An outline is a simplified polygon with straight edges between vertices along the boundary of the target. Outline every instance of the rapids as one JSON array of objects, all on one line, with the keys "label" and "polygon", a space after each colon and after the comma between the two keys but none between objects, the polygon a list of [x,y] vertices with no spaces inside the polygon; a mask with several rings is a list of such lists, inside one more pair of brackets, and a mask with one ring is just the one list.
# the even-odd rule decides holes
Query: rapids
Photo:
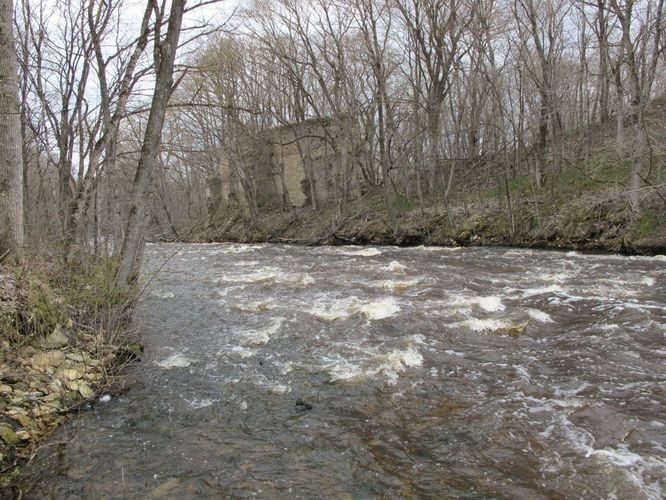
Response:
[{"label": "rapids", "polygon": [[131,389],[123,396],[100,399],[58,433],[28,466],[33,477],[26,491],[30,498],[186,498],[231,496],[314,498],[425,497],[508,497],[663,498],[666,493],[666,265],[664,257],[645,258],[499,249],[304,247],[223,244],[207,245],[149,245],[143,279],[150,282],[137,311],[146,357],[127,371]]}]

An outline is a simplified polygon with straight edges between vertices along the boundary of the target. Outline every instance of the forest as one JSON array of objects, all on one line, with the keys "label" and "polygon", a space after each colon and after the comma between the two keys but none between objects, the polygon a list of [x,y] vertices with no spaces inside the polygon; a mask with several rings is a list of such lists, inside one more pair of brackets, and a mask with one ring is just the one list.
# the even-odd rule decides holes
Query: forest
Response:
[{"label": "forest", "polygon": [[[265,132],[280,127],[295,130],[307,123],[320,123],[315,133],[328,152],[325,159],[326,185],[314,183],[312,154],[298,144],[307,208],[297,213],[320,220],[334,232],[364,198],[386,234],[400,234],[407,213],[418,221],[437,213],[437,223],[452,230],[491,203],[510,234],[544,227],[552,208],[590,193],[594,208],[611,200],[622,221],[639,221],[643,232],[658,232],[665,191],[663,109],[658,98],[665,93],[664,0],[636,1],[359,0],[341,1],[256,0],[234,6],[224,1],[184,6],[185,23],[166,96],[161,144],[150,157],[156,163],[139,194],[146,198],[147,239],[193,240],[212,237],[232,216],[250,229],[268,213],[293,211],[288,195],[268,206],[261,202],[261,169],[250,153]],[[97,254],[121,251],[136,193],[137,171],[150,118],[150,88],[159,77],[160,49],[166,40],[169,17],[166,7],[149,2],[141,22],[128,22],[122,2],[21,1],[16,4],[15,17],[24,218],[27,242],[58,245],[65,261],[75,246]],[[232,182],[237,186],[233,197],[220,188]],[[274,181],[285,183],[278,164]]]}]

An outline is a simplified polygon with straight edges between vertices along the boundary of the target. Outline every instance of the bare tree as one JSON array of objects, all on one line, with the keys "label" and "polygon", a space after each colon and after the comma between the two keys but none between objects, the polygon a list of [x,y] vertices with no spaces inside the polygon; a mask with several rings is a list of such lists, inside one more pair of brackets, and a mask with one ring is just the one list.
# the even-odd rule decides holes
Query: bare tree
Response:
[{"label": "bare tree", "polygon": [[13,22],[13,0],[1,0],[0,5],[0,112],[2,116],[0,123],[0,261],[9,254],[15,260],[21,260],[24,242],[23,213],[23,168],[21,146],[21,129],[18,96],[19,89],[18,82],[16,53],[14,45]]},{"label": "bare tree", "polygon": [[160,151],[161,136],[168,102],[174,88],[174,64],[179,41],[186,0],[173,0],[169,14],[166,32],[163,39],[159,28],[165,15],[165,11],[152,0],[156,21],[156,30],[154,44],[154,59],[156,70],[155,86],[138,165],[136,170],[130,202],[129,216],[120,254],[120,264],[116,277],[117,286],[125,287],[137,278],[145,243],[145,227],[147,220],[146,210],[149,190],[151,186],[157,158]]},{"label": "bare tree", "polygon": [[[386,3],[380,7],[380,11],[375,13],[374,0],[360,0],[356,7],[359,12],[359,20],[371,66],[375,82],[375,98],[376,104],[378,140],[386,212],[389,226],[393,232],[397,233],[397,227],[393,205],[393,195],[389,174],[392,164],[389,150],[391,143],[391,138],[395,134],[393,112],[390,101],[390,96],[387,88],[389,75],[385,60],[388,40],[387,32],[391,27],[390,7]],[[384,36],[381,38],[379,23],[382,17],[386,23]]]},{"label": "bare tree", "polygon": [[630,173],[630,194],[629,199],[632,210],[636,213],[640,213],[641,190],[643,179],[644,160],[647,152],[647,144],[645,114],[650,98],[659,60],[661,39],[663,31],[664,0],[658,0],[656,5],[649,1],[643,19],[635,20],[635,0],[627,0],[621,3],[617,0],[609,1],[622,29],[621,41],[624,57],[622,62],[626,65],[627,85],[629,89],[631,117],[634,126],[635,136],[632,165]]}]

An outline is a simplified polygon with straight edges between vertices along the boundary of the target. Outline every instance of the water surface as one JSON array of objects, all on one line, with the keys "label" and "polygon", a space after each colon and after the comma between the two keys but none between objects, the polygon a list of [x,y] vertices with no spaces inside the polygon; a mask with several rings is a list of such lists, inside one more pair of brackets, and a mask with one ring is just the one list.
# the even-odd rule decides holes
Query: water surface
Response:
[{"label": "water surface", "polygon": [[65,498],[182,498],[240,496],[311,498],[426,497],[578,497],[661,498],[666,490],[666,262],[663,257],[633,258],[521,250],[358,247],[297,247],[266,245],[164,245],[148,246],[144,278],[154,277],[138,310],[146,348],[144,360],[130,369],[131,390],[84,413],[53,439],[68,441],[38,455],[31,465],[35,478],[30,496]]}]

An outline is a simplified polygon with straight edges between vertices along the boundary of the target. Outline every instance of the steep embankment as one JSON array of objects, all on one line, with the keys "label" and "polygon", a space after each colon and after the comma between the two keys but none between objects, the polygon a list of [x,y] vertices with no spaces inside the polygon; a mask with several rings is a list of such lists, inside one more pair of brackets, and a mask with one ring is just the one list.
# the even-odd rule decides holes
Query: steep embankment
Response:
[{"label": "steep embankment", "polygon": [[[190,232],[190,239],[197,241],[275,242],[307,244],[488,245],[501,245],[590,250],[631,253],[666,253],[666,99],[653,101],[647,118],[649,147],[643,170],[644,182],[640,213],[632,212],[628,202],[629,172],[631,161],[631,141],[627,141],[625,157],[618,156],[614,122],[594,125],[585,130],[569,132],[564,140],[562,165],[556,171],[554,165],[544,170],[546,181],[542,187],[536,189],[528,166],[512,166],[509,178],[504,181],[502,171],[486,173],[484,183],[472,172],[460,172],[455,196],[450,199],[448,215],[441,198],[431,198],[422,204],[396,196],[394,206],[397,216],[396,229],[389,228],[380,187],[368,191],[363,198],[349,203],[342,214],[336,214],[331,206],[315,212],[306,207],[286,213],[265,213],[251,221],[246,214],[230,211],[222,214],[204,229],[200,227]],[[627,139],[632,138],[632,129],[626,129]]]}]

